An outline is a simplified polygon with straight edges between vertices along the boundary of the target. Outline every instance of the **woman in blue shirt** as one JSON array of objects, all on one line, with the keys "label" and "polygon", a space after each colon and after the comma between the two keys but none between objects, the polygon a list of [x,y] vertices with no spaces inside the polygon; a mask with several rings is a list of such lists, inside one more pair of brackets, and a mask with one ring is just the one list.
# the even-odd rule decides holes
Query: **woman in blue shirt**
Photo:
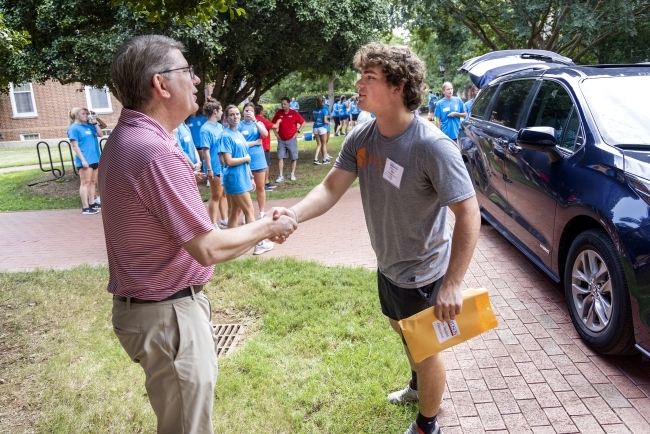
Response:
[{"label": "woman in blue shirt", "polygon": [[358,97],[351,97],[349,102],[350,118],[350,128],[354,127],[356,124],[360,110],[358,107]]},{"label": "woman in blue shirt", "polygon": [[[241,119],[241,115],[237,106],[231,104],[226,107],[223,121],[225,128],[219,140],[219,155],[222,165],[222,182],[228,198],[229,208],[228,228],[236,228],[238,224],[238,215],[241,210],[247,224],[255,221],[253,204],[251,198],[250,193],[255,187],[253,174],[250,167],[251,157],[248,151],[249,147],[246,139],[242,133],[238,131]],[[265,240],[255,246],[253,254],[258,255],[270,250],[275,246],[272,242]]]},{"label": "woman in blue shirt", "polygon": [[103,136],[98,117],[94,116],[89,118],[89,111],[85,108],[76,107],[70,110],[69,115],[71,123],[67,131],[67,136],[76,155],[74,161],[79,173],[80,181],[80,187],[79,192],[82,204],[82,214],[97,214],[101,205],[95,204],[95,189],[97,182],[97,177],[98,165],[100,157],[98,138]]},{"label": "woman in blue shirt", "polygon": [[339,106],[339,111],[340,125],[336,131],[336,135],[341,135],[339,134],[347,135],[348,131],[349,117],[349,111],[348,113],[349,107],[345,95],[341,95]]},{"label": "woman in blue shirt", "polygon": [[332,109],[331,117],[334,122],[334,136],[338,136],[338,131],[340,123],[339,112],[340,103],[340,99],[335,97],[334,102]]},{"label": "woman in blue shirt", "polygon": [[[211,98],[203,105],[203,112],[208,120],[200,127],[200,142],[199,146],[206,166],[207,177],[210,184],[211,193],[211,197],[208,203],[208,213],[215,228],[219,228],[219,223],[224,227],[227,223],[227,201],[225,198],[221,177],[221,166],[219,161],[218,146],[219,139],[224,129],[219,122],[223,113],[221,103]],[[221,220],[219,220],[219,212],[221,215]]]},{"label": "woman in blue shirt", "polygon": [[244,120],[238,124],[238,131],[245,137],[248,147],[248,152],[251,158],[250,167],[253,175],[259,210],[259,218],[264,217],[265,211],[265,185],[266,173],[268,170],[268,166],[262,144],[262,138],[268,137],[268,131],[262,122],[256,120],[255,113],[255,105],[250,102],[244,105]]},{"label": "woman in blue shirt", "polygon": [[[314,160],[314,164],[318,165],[323,164],[329,164],[330,161],[327,152],[327,127],[331,117],[327,108],[324,103],[324,97],[320,96],[317,99],[317,103],[312,112],[312,117],[314,122],[313,127],[313,131],[317,144]],[[322,164],[319,160],[319,155],[322,151]]]}]

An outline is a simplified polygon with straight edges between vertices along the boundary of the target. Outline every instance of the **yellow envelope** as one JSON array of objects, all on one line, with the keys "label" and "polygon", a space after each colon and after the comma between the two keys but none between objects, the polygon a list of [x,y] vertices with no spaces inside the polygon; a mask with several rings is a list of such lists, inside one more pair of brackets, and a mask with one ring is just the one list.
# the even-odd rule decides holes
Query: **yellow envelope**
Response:
[{"label": "yellow envelope", "polygon": [[400,321],[399,324],[413,360],[418,363],[436,353],[470,339],[488,330],[495,328],[498,324],[488,296],[488,291],[483,288],[478,289],[470,289],[463,292],[463,307],[461,313],[450,323],[439,321],[435,315],[434,306]]}]

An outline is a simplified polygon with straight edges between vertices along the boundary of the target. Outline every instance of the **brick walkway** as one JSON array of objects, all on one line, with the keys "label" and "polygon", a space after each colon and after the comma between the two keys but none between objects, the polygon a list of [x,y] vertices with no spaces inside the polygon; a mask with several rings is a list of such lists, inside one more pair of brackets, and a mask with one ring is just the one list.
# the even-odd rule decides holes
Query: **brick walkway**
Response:
[{"label": "brick walkway", "polygon": [[[609,357],[597,355],[588,349],[578,337],[567,314],[561,288],[549,280],[489,225],[483,225],[477,249],[465,280],[466,287],[487,287],[500,322],[499,328],[443,353],[448,367],[447,389],[439,418],[446,434],[509,433],[513,434],[536,433],[650,433],[650,362],[641,362],[641,356]],[[0,271],[28,270],[37,267],[67,268],[78,264],[106,264],[106,253],[100,216],[83,216],[76,210],[0,213]],[[319,261],[328,265],[344,264],[374,268],[376,264],[364,223],[358,188],[350,190],[332,210],[318,219],[304,223],[286,243],[265,254],[264,258],[287,256]],[[294,204],[298,199],[270,201],[269,206]],[[77,242],[82,235],[85,243]]]}]

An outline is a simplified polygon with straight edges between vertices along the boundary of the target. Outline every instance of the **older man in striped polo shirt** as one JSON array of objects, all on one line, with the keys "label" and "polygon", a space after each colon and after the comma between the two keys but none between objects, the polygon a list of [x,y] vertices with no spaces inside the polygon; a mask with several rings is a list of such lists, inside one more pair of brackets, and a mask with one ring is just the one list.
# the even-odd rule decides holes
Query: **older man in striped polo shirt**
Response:
[{"label": "older man in striped polo shirt", "polygon": [[99,168],[104,227],[110,271],[108,291],[113,294],[113,326],[117,337],[131,359],[142,366],[146,375],[146,390],[157,417],[159,433],[212,433],[211,415],[217,364],[209,301],[202,292],[203,286],[211,277],[215,264],[241,255],[266,238],[281,242],[296,229],[296,223],[290,217],[269,217],[241,227],[224,231],[215,230],[200,196],[192,170],[177,147],[171,131],[198,108],[195,95],[198,79],[182,54],[183,45],[174,40],[160,35],[146,35],[127,40],[118,50],[111,66],[111,76],[118,98],[124,107],[117,125],[107,141]]}]

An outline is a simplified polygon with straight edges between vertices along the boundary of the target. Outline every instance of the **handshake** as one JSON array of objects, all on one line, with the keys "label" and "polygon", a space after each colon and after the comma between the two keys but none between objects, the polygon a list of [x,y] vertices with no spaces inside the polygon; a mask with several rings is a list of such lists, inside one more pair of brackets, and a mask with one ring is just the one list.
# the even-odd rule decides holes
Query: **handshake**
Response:
[{"label": "handshake", "polygon": [[289,236],[298,228],[299,216],[293,208],[275,207],[268,211],[262,221],[266,222],[270,231],[270,236],[267,237],[272,242],[280,244],[284,243]]}]

